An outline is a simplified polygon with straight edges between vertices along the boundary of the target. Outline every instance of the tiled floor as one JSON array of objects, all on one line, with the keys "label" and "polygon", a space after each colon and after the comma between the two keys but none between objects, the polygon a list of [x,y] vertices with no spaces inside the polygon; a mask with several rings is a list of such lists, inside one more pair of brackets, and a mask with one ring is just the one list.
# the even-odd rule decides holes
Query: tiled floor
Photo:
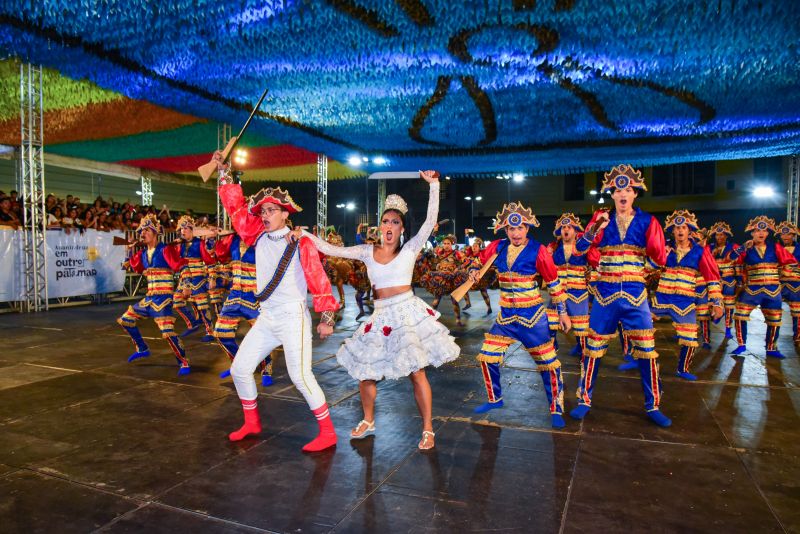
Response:
[{"label": "tiled floor", "polygon": [[[178,378],[174,359],[152,323],[142,325],[154,354],[148,359],[125,363],[132,346],[114,320],[125,304],[55,310],[45,314],[0,316],[5,349],[0,355],[0,531],[5,532],[321,532],[467,532],[472,531],[571,532],[615,531],[800,532],[800,362],[792,346],[788,319],[779,346],[789,358],[779,361],[763,357],[764,326],[757,311],[750,328],[750,353],[743,358],[730,357],[719,326],[713,326],[713,350],[699,350],[693,366],[701,380],[690,384],[673,376],[677,356],[669,323],[658,323],[657,341],[664,385],[663,411],[675,422],[666,430],[650,424],[643,414],[641,386],[635,373],[618,372],[619,346],[615,342],[603,362],[592,411],[582,423],[568,419],[564,431],[551,430],[540,376],[525,351],[513,346],[503,370],[505,408],[477,417],[471,410],[486,398],[474,357],[492,320],[479,297],[465,316],[466,327],[455,327],[450,307],[442,305],[443,321],[457,338],[463,354],[457,362],[429,372],[433,393],[437,449],[423,453],[415,449],[421,428],[409,380],[379,383],[375,436],[353,443],[348,431],[362,418],[356,384],[331,356],[357,326],[351,291],[348,306],[333,338],[315,344],[315,374],[328,398],[340,441],[335,449],[314,455],[303,454],[299,448],[316,433],[316,423],[278,360],[273,387],[263,388],[259,406],[265,428],[260,436],[232,445],[225,436],[241,422],[240,406],[231,382],[217,378],[228,362],[217,345],[200,344],[198,335],[186,340],[193,372]],[[568,354],[573,340],[560,336],[567,408],[572,407],[580,364]]]}]

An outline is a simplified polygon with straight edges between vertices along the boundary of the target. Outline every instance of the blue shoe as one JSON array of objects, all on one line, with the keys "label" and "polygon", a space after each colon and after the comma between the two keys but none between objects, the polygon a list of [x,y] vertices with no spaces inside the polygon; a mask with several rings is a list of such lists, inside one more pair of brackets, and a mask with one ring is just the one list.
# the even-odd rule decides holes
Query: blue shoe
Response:
[{"label": "blue shoe", "polygon": [[581,346],[580,344],[576,344],[571,350],[570,352],[570,356],[581,356]]},{"label": "blue shoe", "polygon": [[203,336],[200,341],[205,343],[214,342],[216,338],[214,336],[206,334],[206,335]]},{"label": "blue shoe", "polygon": [[565,427],[565,422],[561,414],[551,414],[551,424],[552,428],[560,429]]},{"label": "blue shoe", "polygon": [[733,337],[733,335],[730,327],[726,327],[725,332],[725,334],[724,338],[727,339],[732,339]]},{"label": "blue shoe", "polygon": [[198,331],[200,327],[200,323],[189,328],[180,334],[179,337],[183,338],[188,336]]},{"label": "blue shoe", "polygon": [[740,355],[747,351],[747,350],[745,345],[740,345],[730,353],[733,355]]},{"label": "blue shoe", "polygon": [[688,381],[695,381],[698,379],[697,378],[694,374],[686,372],[676,372],[676,376],[677,376],[684,379]]},{"label": "blue shoe", "polygon": [[785,359],[785,357],[780,351],[776,350],[769,350],[765,352],[768,357],[772,357],[778,359]]},{"label": "blue shoe", "polygon": [[145,349],[144,351],[138,351],[129,356],[128,360],[126,360],[130,363],[137,359],[149,357],[150,353],[149,349]]},{"label": "blue shoe", "polygon": [[268,387],[274,384],[272,376],[268,375],[262,375],[262,379],[261,381],[262,387]]},{"label": "blue shoe", "polygon": [[188,367],[180,367],[178,372],[178,376],[182,376],[190,374],[191,370],[190,367],[186,366]]},{"label": "blue shoe", "polygon": [[490,402],[485,403],[477,407],[473,411],[473,413],[480,414],[485,413],[491,410],[501,408],[504,406],[503,399],[494,403]]},{"label": "blue shoe", "polygon": [[581,404],[577,406],[577,407],[570,411],[570,415],[573,419],[580,420],[584,418],[589,411],[591,407],[587,405]]},{"label": "blue shoe", "polygon": [[705,342],[702,344],[702,348],[710,350],[712,347],[710,343],[709,342]]},{"label": "blue shoe", "polygon": [[228,369],[219,374],[220,379],[224,379],[230,377],[230,369]]},{"label": "blue shoe", "polygon": [[647,411],[648,418],[652,420],[656,424],[661,427],[667,427],[671,426],[672,421],[662,413],[658,410]]},{"label": "blue shoe", "polygon": [[624,355],[624,362],[618,366],[618,370],[622,371],[626,371],[636,369],[638,369],[638,364],[631,355]]}]

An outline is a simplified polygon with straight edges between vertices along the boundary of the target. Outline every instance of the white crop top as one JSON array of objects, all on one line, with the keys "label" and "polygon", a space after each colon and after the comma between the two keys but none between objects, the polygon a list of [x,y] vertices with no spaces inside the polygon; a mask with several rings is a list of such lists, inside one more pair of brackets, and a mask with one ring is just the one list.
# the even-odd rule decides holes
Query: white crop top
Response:
[{"label": "white crop top", "polygon": [[374,246],[369,244],[346,247],[335,246],[320,238],[304,230],[303,235],[312,239],[319,251],[326,255],[362,261],[366,266],[371,284],[377,289],[391,287],[411,285],[412,276],[416,258],[430,235],[437,220],[439,203],[439,182],[430,183],[430,191],[429,202],[425,221],[416,235],[404,244],[397,256],[386,265],[375,261],[373,252]]}]

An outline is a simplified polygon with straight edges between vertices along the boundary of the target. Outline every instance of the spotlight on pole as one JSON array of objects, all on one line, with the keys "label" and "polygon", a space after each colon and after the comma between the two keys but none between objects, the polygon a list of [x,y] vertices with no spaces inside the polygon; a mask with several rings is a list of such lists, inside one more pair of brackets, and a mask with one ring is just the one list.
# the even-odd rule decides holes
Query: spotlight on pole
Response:
[{"label": "spotlight on pole", "polygon": [[769,186],[758,186],[753,189],[752,193],[755,198],[765,199],[772,198],[775,194],[773,187]]},{"label": "spotlight on pole", "polygon": [[513,176],[513,181],[518,183],[523,181],[524,179],[524,175],[520,173],[515,173]]},{"label": "spotlight on pole", "polygon": [[476,196],[475,199],[476,201],[480,201],[482,200],[482,196]]},{"label": "spotlight on pole", "polygon": [[373,158],[373,163],[375,163],[377,165],[385,165],[387,162],[386,158],[385,158],[381,156],[377,156]]},{"label": "spotlight on pole", "polygon": [[356,156],[352,156],[348,159],[348,163],[353,166],[360,166],[362,162],[360,157]]},{"label": "spotlight on pole", "polygon": [[465,195],[464,200],[471,201],[472,199],[472,197],[470,196],[466,196]]},{"label": "spotlight on pole", "polygon": [[348,202],[345,206],[345,208],[349,211],[351,211],[355,209],[355,204],[352,202]]}]

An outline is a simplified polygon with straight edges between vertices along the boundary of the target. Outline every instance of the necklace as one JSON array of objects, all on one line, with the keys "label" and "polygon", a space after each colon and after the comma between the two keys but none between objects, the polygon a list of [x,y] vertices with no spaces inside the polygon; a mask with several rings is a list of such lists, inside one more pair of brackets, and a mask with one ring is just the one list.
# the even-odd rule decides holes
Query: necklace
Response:
[{"label": "necklace", "polygon": [[624,216],[617,214],[616,217],[616,221],[621,241],[624,241],[627,232],[632,220],[633,215]]},{"label": "necklace", "polygon": [[284,240],[285,236],[282,235],[278,236],[274,236],[267,233],[266,236],[270,241],[277,242],[283,240]]}]

